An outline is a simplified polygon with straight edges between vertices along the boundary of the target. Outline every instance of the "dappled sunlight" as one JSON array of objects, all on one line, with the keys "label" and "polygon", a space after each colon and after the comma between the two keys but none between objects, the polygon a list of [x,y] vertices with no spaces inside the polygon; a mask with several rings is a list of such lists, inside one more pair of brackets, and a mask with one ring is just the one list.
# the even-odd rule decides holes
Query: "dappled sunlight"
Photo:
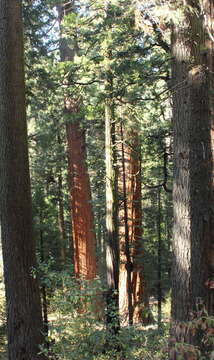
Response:
[{"label": "dappled sunlight", "polygon": [[[15,360],[59,359],[64,360],[174,360],[178,358],[196,360],[213,356],[214,314],[214,222],[213,218],[214,162],[214,55],[214,0],[188,1],[97,0],[29,1],[0,0],[0,7],[2,12],[0,42],[0,219],[3,231],[5,282],[7,293],[7,307],[3,285],[0,278],[0,360],[7,360],[6,347],[6,329],[8,333],[8,357]],[[29,136],[26,131],[27,121],[30,127]],[[0,255],[0,270],[3,262]]]}]

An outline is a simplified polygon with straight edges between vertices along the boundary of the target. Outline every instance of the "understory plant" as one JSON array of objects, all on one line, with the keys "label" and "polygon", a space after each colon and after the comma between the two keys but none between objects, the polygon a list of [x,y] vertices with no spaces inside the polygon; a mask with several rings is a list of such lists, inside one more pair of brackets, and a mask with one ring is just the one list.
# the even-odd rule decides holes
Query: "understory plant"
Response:
[{"label": "understory plant", "polygon": [[160,350],[166,348],[167,327],[163,325],[162,329],[149,329],[138,326],[122,327],[118,333],[116,341],[119,347],[106,347],[105,306],[105,288],[102,281],[98,279],[91,281],[83,279],[77,279],[71,275],[71,271],[49,271],[52,265],[40,264],[40,273],[42,274],[41,283],[46,286],[48,299],[48,346],[42,346],[41,351],[49,354],[53,359],[68,360],[110,360],[114,359],[122,360],[126,359],[139,360],[157,360],[166,359],[167,354],[165,350]]}]

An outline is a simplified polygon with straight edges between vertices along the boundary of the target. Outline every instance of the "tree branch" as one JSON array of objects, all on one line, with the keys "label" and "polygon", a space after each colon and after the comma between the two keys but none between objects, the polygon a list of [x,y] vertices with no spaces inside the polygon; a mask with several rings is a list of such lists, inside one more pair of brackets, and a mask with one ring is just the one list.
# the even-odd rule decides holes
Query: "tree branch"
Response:
[{"label": "tree branch", "polygon": [[168,178],[168,173],[167,169],[168,157],[169,154],[166,152],[166,148],[164,151],[164,159],[163,170],[163,174],[164,178],[162,183],[155,185],[150,185],[143,183],[145,187],[149,188],[150,189],[154,189],[158,188],[163,187],[164,190],[169,193],[172,193],[172,190],[168,188],[167,184]]},{"label": "tree branch", "polygon": [[172,52],[171,51],[169,44],[163,39],[163,35],[159,27],[158,26],[157,22],[146,12],[145,13],[142,9],[141,13],[145,20],[149,20],[149,21],[151,24],[154,32],[157,38],[158,45],[165,51],[168,53]]}]

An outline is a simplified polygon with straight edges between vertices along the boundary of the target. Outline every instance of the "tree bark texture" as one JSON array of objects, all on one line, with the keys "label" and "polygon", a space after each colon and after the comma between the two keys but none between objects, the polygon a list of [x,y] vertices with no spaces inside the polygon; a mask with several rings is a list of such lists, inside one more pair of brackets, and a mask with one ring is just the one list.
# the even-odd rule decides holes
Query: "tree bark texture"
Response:
[{"label": "tree bark texture", "polygon": [[[214,172],[214,95],[213,91],[214,87],[214,2],[211,0],[202,0],[203,24],[203,29],[206,35],[205,40],[205,50],[207,53],[207,63],[209,87],[209,105],[211,124],[211,140],[212,162],[212,188],[211,199],[213,202]],[[206,285],[209,290],[207,295],[207,299],[206,303],[209,314],[214,315],[214,283],[212,282],[214,270],[214,222],[213,217],[210,222],[210,226],[211,230],[210,237],[209,246],[207,250],[208,256],[208,277],[206,283]]]},{"label": "tree bark texture", "polygon": [[74,246],[74,258],[75,274],[79,277],[83,277],[91,280],[96,277],[96,244],[94,226],[89,179],[86,162],[86,153],[85,134],[84,130],[80,128],[79,122],[67,123],[67,131],[68,149],[69,165],[71,196],[72,218],[72,230]]},{"label": "tree bark texture", "polygon": [[[127,139],[124,143],[124,156],[126,196],[127,215],[128,223],[128,236],[131,259],[130,263],[132,276],[131,277],[132,302],[133,310],[133,319],[135,323],[141,322],[143,319],[142,314],[146,295],[145,286],[146,284],[144,276],[143,261],[142,227],[141,185],[141,171],[139,150],[140,144],[138,135],[136,131],[133,131],[126,134]],[[120,312],[125,323],[127,322],[128,310],[128,292],[127,269],[127,258],[125,254],[125,240],[124,221],[125,217],[124,208],[124,194],[122,180],[120,175],[119,182],[119,191],[121,195],[121,199],[119,213],[119,225],[120,247],[120,277],[119,288]],[[119,165],[119,173],[122,174],[122,172]],[[118,149],[120,154],[122,149]]]},{"label": "tree bark texture", "polygon": [[[72,97],[67,95],[65,90],[65,97],[64,101],[65,105],[64,110],[67,116],[69,116],[66,125],[66,129],[68,149],[69,174],[69,178],[71,201],[71,208],[72,232],[74,248],[74,265],[76,277],[83,277],[91,280],[95,278],[97,273],[96,264],[96,242],[93,215],[91,194],[89,177],[86,160],[85,131],[81,128],[79,112],[80,110],[79,105]],[[68,40],[64,37],[62,32],[61,37],[60,53],[62,61],[73,61],[75,53],[78,50],[70,47]],[[75,10],[75,1],[71,1],[57,6],[59,15],[60,23],[65,15]]]},{"label": "tree bark texture", "polygon": [[[106,168],[106,259],[107,281],[107,328],[110,334],[116,334],[119,329],[119,262],[119,252],[117,220],[118,212],[117,185],[116,153],[115,144],[115,130],[114,107],[111,97],[106,99],[105,112],[105,146]],[[113,89],[111,79],[108,78],[107,83],[107,90]]]},{"label": "tree bark texture", "polygon": [[0,209],[5,283],[6,292],[8,348],[9,360],[29,360],[44,359],[43,355],[38,355],[39,345],[44,343],[41,304],[38,284],[36,279],[31,275],[36,263],[35,254],[35,247],[32,230],[32,217],[29,170],[27,142],[27,135],[25,105],[25,96],[24,73],[22,16],[21,9],[21,1],[13,0],[0,0],[0,49],[1,53],[0,62]]},{"label": "tree bark texture", "polygon": [[121,175],[122,179],[121,180],[122,186],[121,190],[123,207],[123,217],[122,222],[124,226],[124,230],[123,247],[125,259],[126,281],[125,287],[127,291],[125,295],[127,296],[128,316],[128,321],[129,325],[133,325],[133,301],[132,296],[133,292],[132,287],[132,277],[133,265],[131,257],[130,245],[129,232],[129,223],[128,212],[127,183],[126,172],[125,159],[124,132],[122,120],[120,125],[121,145],[121,156],[122,168]]},{"label": "tree bark texture", "polygon": [[[119,252],[118,229],[118,194],[117,183],[118,175],[116,146],[115,107],[113,91],[114,90],[113,75],[111,68],[112,56],[111,42],[112,40],[112,29],[110,24],[103,46],[105,61],[105,93],[106,97],[105,102],[105,154],[106,176],[106,254],[107,288],[106,300],[107,306],[106,314],[107,332],[107,344],[110,343],[112,337],[118,333],[120,327],[119,310]],[[109,14],[109,1],[105,0],[104,3],[106,11],[106,17],[107,21],[111,14]],[[113,346],[117,348],[118,344]]]},{"label": "tree bark texture", "polygon": [[208,66],[209,50],[206,46],[206,40],[207,32],[205,28],[198,1],[187,1],[187,5],[192,6],[193,12],[184,7],[183,18],[173,27],[172,44],[173,64],[172,69],[173,85],[172,89],[174,106],[173,113],[174,143],[174,187],[173,191],[174,209],[173,259],[172,276],[172,332],[176,337],[176,327],[178,322],[188,320],[192,310],[196,310],[199,304],[203,303],[212,315],[214,307],[210,308],[209,303],[212,291],[207,284],[209,280],[209,263],[210,251],[213,246],[213,202],[211,125],[210,82],[211,70]]}]

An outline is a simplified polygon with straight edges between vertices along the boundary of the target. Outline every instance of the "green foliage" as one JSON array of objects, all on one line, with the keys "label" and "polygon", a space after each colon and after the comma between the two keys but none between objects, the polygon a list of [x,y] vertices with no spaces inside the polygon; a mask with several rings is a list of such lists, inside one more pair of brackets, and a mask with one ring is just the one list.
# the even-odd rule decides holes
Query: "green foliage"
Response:
[{"label": "green foliage", "polygon": [[[212,356],[212,349],[214,345],[214,320],[205,313],[195,314],[189,323],[179,325],[180,335],[188,330],[194,336],[199,336],[201,341],[200,348],[183,342],[177,343],[173,338],[169,349],[167,345],[168,329],[164,325],[161,329],[137,327],[122,328],[114,341],[119,345],[117,349],[106,349],[106,331],[103,319],[95,317],[96,311],[99,307],[103,313],[103,295],[105,289],[101,280],[89,281],[74,278],[71,262],[71,243],[70,204],[67,177],[68,168],[66,142],[66,122],[79,121],[86,134],[87,156],[91,185],[97,243],[98,265],[101,278],[105,278],[104,258],[105,254],[105,210],[104,107],[106,99],[113,98],[116,128],[120,121],[122,112],[126,132],[138,131],[142,146],[133,150],[141,152],[142,160],[143,247],[145,252],[144,261],[145,276],[149,290],[151,302],[157,303],[158,269],[160,259],[158,253],[158,230],[161,236],[161,275],[162,301],[169,301],[171,254],[170,246],[172,222],[172,199],[170,193],[164,191],[163,185],[167,171],[167,188],[172,189],[172,147],[170,97],[167,82],[169,78],[169,57],[157,44],[157,37],[144,32],[135,25],[133,2],[129,0],[111,0],[106,7],[104,0],[76,0],[76,10],[64,16],[61,24],[63,36],[69,43],[70,48],[77,50],[72,61],[60,61],[60,36],[55,7],[60,2],[55,0],[38,0],[36,1],[23,1],[25,36],[26,82],[27,108],[34,219],[34,228],[39,256],[39,268],[34,274],[39,276],[42,285],[47,291],[49,318],[49,337],[51,352],[63,360],[108,360],[113,359],[124,360],[156,360],[167,359],[169,350],[182,359],[189,353],[204,360]],[[59,220],[59,199],[62,199],[65,220],[67,267],[61,264],[60,256],[61,238]],[[179,22],[184,10],[182,6],[170,11],[168,2],[158,1],[161,16],[169,21]],[[80,109],[77,113],[69,114],[64,111],[64,99],[65,93],[77,103]],[[0,293],[0,331],[5,333],[5,312],[2,297]],[[148,8],[155,17],[157,8],[149,3]],[[110,75],[112,83],[107,92],[105,81]],[[158,208],[157,192],[160,191],[161,208]],[[168,157],[167,169],[163,167],[166,153]],[[191,7],[187,10],[196,15],[196,10]],[[115,139],[120,142],[118,134]]]},{"label": "green foliage", "polygon": [[102,307],[102,294],[106,293],[103,284],[99,279],[93,281],[89,281],[82,279],[76,279],[70,275],[70,269],[62,272],[54,270],[54,259],[50,257],[48,263],[40,262],[36,272],[39,276],[41,285],[45,286],[48,294],[48,320],[49,334],[48,339],[50,347],[48,351],[45,346],[41,347],[41,352],[52,354],[61,360],[91,360],[95,359],[106,360],[118,359],[148,360],[162,360],[166,359],[166,347],[167,343],[168,327],[163,325],[161,329],[136,327],[136,326],[120,328],[119,334],[114,337],[118,348],[112,347],[108,347],[106,341],[106,329],[103,323],[103,318],[97,316],[99,308]]},{"label": "green foliage", "polygon": [[[32,184],[35,231],[38,249],[47,260],[50,253],[56,259],[55,266],[60,269],[60,255],[61,237],[59,223],[59,195],[58,178],[62,175],[62,194],[66,231],[66,258],[71,259],[70,231],[70,208],[67,179],[68,166],[67,161],[66,136],[65,124],[69,121],[79,121],[86,132],[87,160],[92,191],[92,199],[98,247],[100,274],[104,275],[105,269],[103,265],[105,254],[105,212],[104,105],[107,97],[112,95],[115,105],[115,120],[118,125],[123,110],[126,131],[136,128],[141,138],[142,146],[142,179],[144,184],[151,185],[163,182],[164,175],[162,170],[164,150],[170,137],[170,118],[167,87],[165,82],[168,78],[168,57],[156,44],[155,38],[144,34],[142,30],[136,27],[134,21],[134,9],[131,1],[110,1],[107,13],[103,1],[76,1],[76,12],[65,15],[62,22],[62,31],[71,48],[75,46],[79,49],[72,61],[60,61],[59,51],[60,41],[59,28],[55,24],[57,15],[53,8],[55,1],[35,1],[32,7],[27,1],[24,8],[25,30],[27,95]],[[157,296],[157,240],[156,221],[158,212],[156,197],[157,189],[148,189],[144,187],[143,192],[143,200],[145,267],[151,294]],[[170,264],[169,255],[171,204],[170,194],[161,193],[162,210],[161,230],[163,239],[163,250],[162,277],[163,296],[168,293]],[[64,110],[64,99],[65,91],[80,107],[80,113],[67,114]],[[104,84],[107,75],[106,64],[106,56],[109,51],[111,55],[109,68],[113,78],[112,92],[107,94]],[[171,178],[171,162],[168,169]]]},{"label": "green foliage", "polygon": [[[160,349],[166,345],[167,328],[164,327],[160,330],[149,330],[136,327],[122,328],[117,337],[117,344],[119,344],[119,350],[106,349],[106,332],[105,328],[100,320],[96,319],[96,312],[94,312],[94,303],[96,306],[97,296],[98,293],[103,293],[104,288],[98,279],[93,282],[89,282],[85,280],[78,280],[70,276],[70,272],[50,272],[50,264],[41,264],[40,267],[43,273],[42,283],[46,285],[50,290],[49,325],[49,340],[51,348],[50,351],[62,360],[93,360],[97,359],[104,360],[117,359],[150,360],[148,359],[158,360],[165,359],[165,352]],[[41,351],[47,351],[45,348]]]},{"label": "green foliage", "polygon": [[[86,132],[87,158],[91,182],[96,234],[98,239],[99,269],[100,273],[104,278],[105,234],[105,212],[104,105],[107,97],[113,97],[115,105],[115,120],[118,125],[123,110],[126,131],[137,128],[142,142],[143,183],[152,185],[163,181],[163,157],[170,130],[170,116],[166,99],[168,95],[165,81],[168,77],[168,56],[156,46],[156,39],[143,33],[134,23],[134,10],[131,1],[111,1],[106,10],[103,1],[76,1],[76,13],[67,14],[62,20],[62,31],[71,48],[77,45],[78,51],[72,61],[60,62],[59,49],[59,29],[55,25],[57,15],[53,8],[56,2],[39,0],[31,6],[27,2],[24,9],[25,21],[26,70],[29,135],[35,232],[38,250],[43,260],[43,268],[52,254],[54,261],[47,268],[39,269],[44,275],[49,271],[49,276],[43,278],[43,284],[47,289],[50,302],[49,311],[56,317],[50,325],[51,339],[55,341],[53,348],[60,357],[80,359],[87,358],[112,358],[113,354],[104,353],[105,331],[102,324],[96,321],[91,312],[78,312],[83,290],[95,294],[95,289],[89,291],[84,283],[79,284],[71,275],[72,267],[65,273],[58,273],[62,267],[60,261],[59,195],[58,178],[62,175],[62,193],[67,237],[66,248],[67,257],[71,260],[70,243],[70,209],[67,180],[67,158],[65,125],[67,121],[79,121]],[[149,189],[145,187],[143,193],[144,232],[143,239],[145,250],[145,267],[151,293],[156,298],[157,278],[157,239],[156,222],[158,213],[156,197],[156,189]],[[163,252],[162,277],[163,297],[168,293],[169,283],[169,253],[171,202],[170,195],[161,193],[162,210],[161,230],[163,238]],[[121,350],[129,358],[152,358],[143,344],[145,340],[143,332],[133,329],[128,330],[122,329],[120,335]],[[81,106],[81,112],[67,115],[64,109],[64,97],[65,93]],[[107,94],[104,84],[107,74],[106,57],[110,53],[109,70],[114,81],[112,88]],[[86,296],[91,301],[94,295],[90,294]],[[135,339],[139,338],[140,350]],[[152,342],[152,334],[147,341]]]}]

